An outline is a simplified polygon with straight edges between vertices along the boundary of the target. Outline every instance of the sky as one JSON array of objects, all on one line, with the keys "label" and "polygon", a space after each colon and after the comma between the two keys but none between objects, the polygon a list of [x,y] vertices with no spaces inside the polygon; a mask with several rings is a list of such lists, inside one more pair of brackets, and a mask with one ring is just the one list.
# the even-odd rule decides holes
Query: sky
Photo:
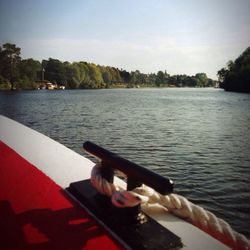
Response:
[{"label": "sky", "polygon": [[143,73],[156,73],[160,70],[166,71],[170,74],[183,74],[192,75],[203,72],[211,78],[216,79],[217,71],[226,66],[228,60],[235,60],[250,44],[250,0],[143,0],[0,0],[0,46],[7,42],[13,43],[20,47],[22,58],[32,58],[40,61],[44,59],[53,58],[63,61],[85,61],[97,64],[116,67],[130,71],[139,70]]}]

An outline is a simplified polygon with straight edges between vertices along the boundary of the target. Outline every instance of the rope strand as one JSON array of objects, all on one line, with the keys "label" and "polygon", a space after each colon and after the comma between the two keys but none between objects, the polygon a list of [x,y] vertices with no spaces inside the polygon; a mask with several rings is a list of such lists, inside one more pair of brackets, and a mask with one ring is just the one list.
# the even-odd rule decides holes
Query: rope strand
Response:
[{"label": "rope strand", "polygon": [[246,237],[233,230],[228,223],[223,220],[218,218],[212,213],[194,204],[181,195],[173,194],[164,196],[147,186],[143,185],[134,189],[133,191],[127,191],[120,187],[110,183],[101,176],[101,164],[97,163],[93,168],[91,174],[91,183],[101,194],[111,197],[112,204],[118,207],[132,207],[141,204],[159,204],[165,208],[168,211],[181,218],[186,220],[204,231],[233,249],[246,250],[250,250],[250,242]]}]

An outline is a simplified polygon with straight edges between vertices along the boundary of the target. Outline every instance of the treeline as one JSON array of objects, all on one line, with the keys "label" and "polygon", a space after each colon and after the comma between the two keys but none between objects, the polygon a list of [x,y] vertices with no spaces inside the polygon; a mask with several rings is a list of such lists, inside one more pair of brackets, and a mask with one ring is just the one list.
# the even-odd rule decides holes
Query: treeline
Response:
[{"label": "treeline", "polygon": [[249,47],[234,61],[229,61],[227,65],[227,67],[223,68],[217,73],[219,78],[219,83],[220,87],[228,91],[245,92],[250,93],[250,47]]},{"label": "treeline", "polygon": [[209,79],[205,73],[198,73],[194,76],[180,75],[170,75],[165,71],[159,71],[155,73],[146,74],[142,73],[138,70],[130,72],[120,69],[114,67],[97,65],[93,63],[83,62],[61,62],[60,60],[50,58],[41,62],[33,59],[22,59],[20,55],[21,49],[14,44],[6,43],[0,47],[0,89],[37,89],[40,83],[48,81],[58,85],[63,85],[70,89],[85,88],[100,88],[123,87],[137,87],[138,85],[142,87],[166,87],[170,86],[183,87],[210,87],[215,85],[215,81]]}]

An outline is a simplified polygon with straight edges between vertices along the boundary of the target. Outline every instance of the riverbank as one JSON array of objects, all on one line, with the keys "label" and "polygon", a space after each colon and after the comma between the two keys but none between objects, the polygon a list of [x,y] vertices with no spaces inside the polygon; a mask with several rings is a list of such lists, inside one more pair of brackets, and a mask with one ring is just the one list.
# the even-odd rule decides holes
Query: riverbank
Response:
[{"label": "riverbank", "polygon": [[[143,88],[141,89],[148,88],[208,88],[208,87],[196,86],[177,86],[173,84],[156,85],[152,84],[140,84],[130,85],[122,83],[118,83],[120,84],[112,84],[98,88],[80,88],[74,89],[75,90],[92,89],[136,89]],[[17,88],[11,89],[10,85],[3,85],[2,87],[0,83],[0,91],[20,91],[25,90],[23,91],[32,90],[71,90],[69,89],[73,90],[73,89],[72,88],[67,88],[63,85],[51,84],[47,86],[44,86],[38,85],[34,88],[27,88],[21,89],[23,88]],[[210,86],[209,87],[209,88],[214,88],[216,87]]]}]

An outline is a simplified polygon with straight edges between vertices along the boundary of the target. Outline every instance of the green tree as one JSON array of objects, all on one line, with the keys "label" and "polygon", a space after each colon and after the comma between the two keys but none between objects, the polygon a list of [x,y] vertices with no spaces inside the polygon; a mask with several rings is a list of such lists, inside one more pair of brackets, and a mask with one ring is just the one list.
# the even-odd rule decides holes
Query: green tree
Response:
[{"label": "green tree", "polygon": [[104,81],[107,85],[107,86],[111,83],[112,77],[109,71],[107,70],[106,70],[102,72],[102,77]]},{"label": "green tree", "polygon": [[222,84],[226,78],[227,75],[229,71],[225,68],[223,68],[217,72],[219,84],[220,82]]},{"label": "green tree", "polygon": [[250,93],[250,47],[249,47],[233,62],[234,61],[229,61],[226,68],[221,68],[223,69],[219,70],[217,74],[218,76],[220,87],[228,91],[230,91],[245,92]]},{"label": "green tree", "polygon": [[93,63],[88,65],[89,71],[90,82],[90,86],[88,87],[95,88],[100,88],[105,87],[101,72],[100,71],[98,67],[94,64]]},{"label": "green tree", "polygon": [[65,67],[63,63],[57,59],[48,58],[50,59],[47,61],[43,61],[42,64],[44,66],[45,74],[45,79],[57,84],[61,85],[65,85],[67,81],[66,80],[66,72]]},{"label": "green tree", "polygon": [[191,76],[186,76],[183,84],[185,85],[183,86],[191,87],[195,87],[197,84],[197,79],[193,76],[189,77]]},{"label": "green tree", "polygon": [[70,87],[72,88],[76,88],[83,87],[84,84],[86,80],[88,73],[88,69],[85,63],[83,62],[75,62],[71,65],[70,69],[71,68],[72,77],[70,83]]},{"label": "green tree", "polygon": [[163,71],[158,71],[156,78],[156,82],[155,82],[157,86],[160,86],[165,84],[165,75]]},{"label": "green tree", "polygon": [[197,73],[195,76],[195,77],[197,81],[197,86],[200,87],[207,87],[208,85],[208,79],[206,73]]},{"label": "green tree", "polygon": [[32,59],[31,57],[30,59],[26,59],[21,61],[19,64],[19,79],[17,85],[20,87],[18,88],[27,89],[33,89],[37,87],[35,83],[36,80],[40,79],[41,71],[42,67],[40,62]]},{"label": "green tree", "polygon": [[121,70],[120,72],[120,76],[121,76],[123,82],[125,83],[129,83],[129,82],[131,78],[131,77],[130,73],[125,70]]},{"label": "green tree", "polygon": [[156,79],[157,77],[155,73],[152,73],[148,75],[148,81],[150,85],[155,85],[156,83]]},{"label": "green tree", "polygon": [[72,87],[71,87],[73,80],[72,81],[73,75],[73,71],[71,65],[71,63],[67,61],[63,63],[64,67],[66,80],[66,85],[65,83],[66,88],[74,88]]},{"label": "green tree", "polygon": [[141,74],[139,70],[135,70],[137,71],[132,71],[131,74],[130,81],[128,85],[128,87],[134,87],[139,84],[141,84]]},{"label": "green tree", "polygon": [[21,59],[20,55],[21,49],[15,46],[17,45],[9,43],[4,43],[0,51],[0,74],[2,77],[2,78],[6,79],[10,82],[12,91],[15,87],[14,85],[17,80],[18,80],[19,74],[18,68],[20,63]]},{"label": "green tree", "polygon": [[112,67],[108,67],[108,69],[111,75],[112,80],[110,81],[113,83],[121,83],[122,81],[122,79],[120,75],[119,69]]}]

